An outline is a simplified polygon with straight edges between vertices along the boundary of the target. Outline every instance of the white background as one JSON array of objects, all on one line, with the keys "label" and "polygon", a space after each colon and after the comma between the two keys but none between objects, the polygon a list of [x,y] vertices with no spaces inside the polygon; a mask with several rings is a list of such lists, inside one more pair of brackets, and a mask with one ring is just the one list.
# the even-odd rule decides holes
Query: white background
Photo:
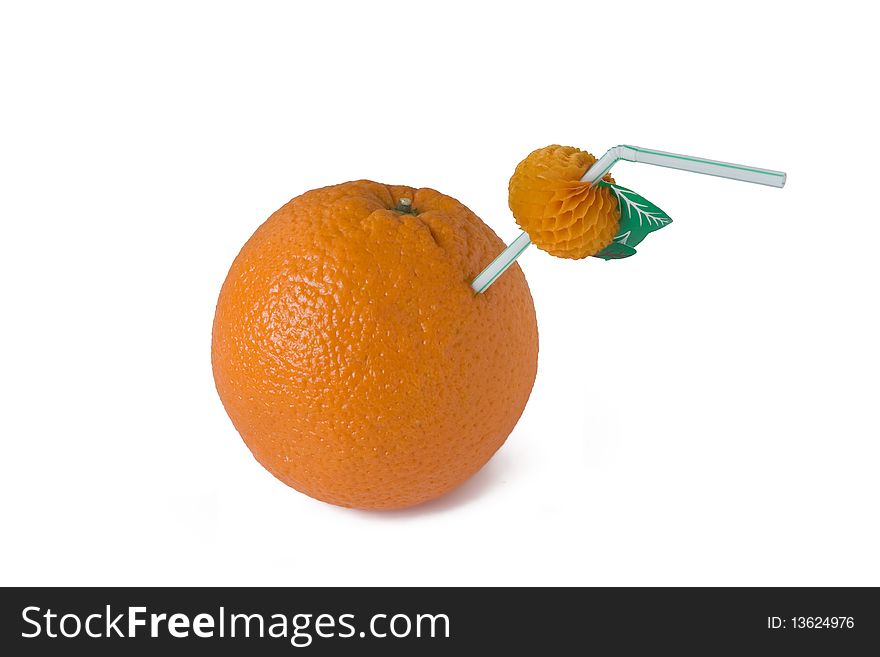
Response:
[{"label": "white background", "polygon": [[[880,585],[878,370],[878,255],[876,37],[864,3],[555,3],[521,3],[7,3],[0,12],[0,282],[2,286],[0,464],[1,584],[253,584]],[[270,212],[310,188],[360,178],[435,188],[464,201],[508,242],[519,233],[507,208],[506,183],[517,161],[550,142],[574,145],[598,154],[624,143],[788,171],[784,190],[623,163],[613,170],[617,180],[657,203],[676,220],[623,262],[563,261],[532,248],[520,259],[535,298],[541,339],[539,373],[530,403],[508,443],[478,475],[448,497],[413,510],[373,514],[331,507],[284,487],[256,463],[232,427],[214,390],[210,361],[211,322],[218,290],[238,249]]]}]

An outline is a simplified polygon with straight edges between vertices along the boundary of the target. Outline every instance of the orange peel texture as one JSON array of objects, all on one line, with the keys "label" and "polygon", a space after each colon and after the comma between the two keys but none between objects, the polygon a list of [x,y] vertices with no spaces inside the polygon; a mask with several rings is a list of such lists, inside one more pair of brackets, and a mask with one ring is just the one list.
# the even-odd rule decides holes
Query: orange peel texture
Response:
[{"label": "orange peel texture", "polygon": [[[594,255],[610,244],[618,231],[620,216],[617,199],[609,189],[579,181],[596,159],[592,154],[573,147],[552,145],[534,151],[518,164],[509,184],[509,206],[519,226],[529,234],[531,241],[539,248],[558,257],[578,259]],[[607,174],[602,180],[614,182]]]},{"label": "orange peel texture", "polygon": [[308,495],[333,504],[364,509],[393,509],[419,504],[452,490],[480,469],[511,433],[525,407],[537,372],[538,336],[534,305],[523,273],[516,264],[484,294],[475,295],[469,281],[505,247],[496,234],[463,204],[432,189],[385,185],[362,180],[306,192],[279,209],[253,234],[234,261],[220,293],[213,327],[212,362],[217,391],[229,416],[256,459],[281,481]]}]

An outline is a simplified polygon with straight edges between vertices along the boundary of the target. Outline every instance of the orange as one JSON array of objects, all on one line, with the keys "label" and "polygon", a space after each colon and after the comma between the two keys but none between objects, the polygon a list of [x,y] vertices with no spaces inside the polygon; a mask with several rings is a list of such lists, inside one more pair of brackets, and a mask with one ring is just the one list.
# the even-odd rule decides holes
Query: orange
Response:
[{"label": "orange", "polygon": [[[594,255],[610,244],[617,232],[620,218],[616,197],[608,188],[580,182],[582,176],[597,159],[589,153],[572,147],[552,145],[533,152],[517,166],[509,185],[509,205],[517,222],[536,246],[556,256],[578,259]],[[606,175],[603,179],[613,183],[612,177]]]},{"label": "orange", "polygon": [[447,493],[479,470],[505,441],[524,409],[536,376],[538,344],[535,310],[525,277],[515,265],[484,294],[475,295],[469,283],[505,246],[478,217],[458,201],[433,190],[379,184],[362,180],[310,191],[290,201],[260,226],[238,254],[221,289],[213,325],[212,362],[217,391],[229,416],[256,459],[279,480],[308,495],[333,504],[364,509],[392,509],[418,504]]}]

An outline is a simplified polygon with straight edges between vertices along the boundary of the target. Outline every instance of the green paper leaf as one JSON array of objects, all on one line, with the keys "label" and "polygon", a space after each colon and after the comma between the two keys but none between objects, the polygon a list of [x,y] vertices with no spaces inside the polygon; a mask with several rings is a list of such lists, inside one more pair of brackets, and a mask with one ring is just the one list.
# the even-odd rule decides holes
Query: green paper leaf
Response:
[{"label": "green paper leaf", "polygon": [[636,253],[635,249],[622,243],[617,242],[613,242],[593,256],[607,260],[626,258]]},{"label": "green paper leaf", "polygon": [[596,183],[608,187],[616,196],[620,212],[620,220],[618,233],[613,239],[612,243],[594,256],[606,259],[618,259],[631,256],[636,253],[635,246],[642,242],[647,235],[671,223],[672,219],[662,210],[654,204],[630,189],[614,184],[603,181]]}]

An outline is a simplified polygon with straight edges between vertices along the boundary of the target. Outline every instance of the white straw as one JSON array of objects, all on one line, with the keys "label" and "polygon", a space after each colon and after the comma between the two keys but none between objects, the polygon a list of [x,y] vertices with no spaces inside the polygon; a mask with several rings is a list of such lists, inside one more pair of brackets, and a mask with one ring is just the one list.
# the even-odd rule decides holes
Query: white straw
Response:
[{"label": "white straw", "polygon": [[[625,145],[619,145],[610,149],[588,169],[581,179],[582,182],[594,183],[607,173],[616,162],[620,160],[643,163],[658,166],[781,188],[785,185],[787,175],[783,172],[764,169]],[[523,232],[471,282],[471,287],[478,294],[484,292],[503,272],[507,270],[530,244],[530,239],[527,233]]]},{"label": "white straw", "polygon": [[580,181],[592,184],[606,174],[617,161],[622,160],[649,164],[669,168],[782,188],[786,181],[786,174],[782,172],[735,164],[625,145],[620,145],[610,149],[589,168]]},{"label": "white straw", "polygon": [[472,281],[471,286],[476,293],[482,293],[507,269],[511,266],[516,259],[531,243],[528,233],[523,232],[508,246]]}]

